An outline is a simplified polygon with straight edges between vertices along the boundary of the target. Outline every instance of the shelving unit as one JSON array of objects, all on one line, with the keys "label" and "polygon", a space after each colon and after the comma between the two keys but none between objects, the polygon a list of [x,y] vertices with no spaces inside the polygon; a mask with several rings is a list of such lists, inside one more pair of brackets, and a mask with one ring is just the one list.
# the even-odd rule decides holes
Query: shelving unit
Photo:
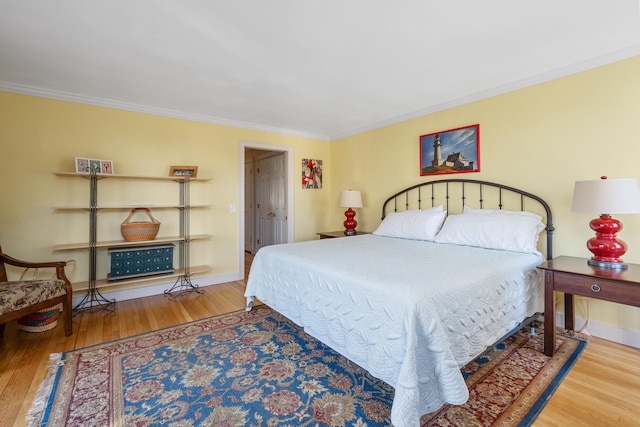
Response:
[{"label": "shelving unit", "polygon": [[[115,301],[106,299],[101,295],[100,290],[109,287],[145,282],[166,278],[176,278],[174,285],[164,293],[170,296],[183,291],[194,290],[200,292],[197,285],[191,283],[191,275],[209,271],[209,266],[190,266],[190,243],[194,240],[211,239],[210,235],[202,234],[190,235],[190,209],[195,208],[209,207],[209,205],[190,205],[190,184],[194,181],[210,181],[205,179],[178,176],[174,177],[163,177],[128,175],[89,173],[61,172],[54,172],[56,176],[77,177],[89,179],[90,194],[88,206],[59,206],[53,208],[59,210],[89,210],[89,242],[84,242],[55,245],[52,249],[58,251],[84,249],[89,249],[89,277],[87,281],[73,284],[76,291],[87,290],[84,299],[73,309],[79,311],[99,307],[109,309]],[[98,183],[100,179],[116,179],[170,181],[176,181],[179,185],[179,200],[177,205],[154,205],[150,206],[138,205],[134,207],[147,207],[156,209],[171,208],[179,208],[179,236],[160,237],[153,240],[130,242],[122,240],[97,241],[97,215],[99,210],[128,210],[134,206],[128,205],[98,205],[97,199]],[[178,243],[179,268],[170,274],[154,275],[114,281],[96,278],[97,250],[103,248],[116,248],[146,246],[173,242]]]}]

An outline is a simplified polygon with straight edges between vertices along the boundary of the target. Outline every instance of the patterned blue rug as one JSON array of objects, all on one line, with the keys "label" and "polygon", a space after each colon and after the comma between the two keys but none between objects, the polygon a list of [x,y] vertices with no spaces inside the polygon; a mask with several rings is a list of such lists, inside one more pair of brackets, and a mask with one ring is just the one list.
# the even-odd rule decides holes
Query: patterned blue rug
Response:
[{"label": "patterned blue rug", "polygon": [[[52,356],[52,366],[30,413],[31,426],[139,426],[162,425],[174,427],[201,426],[388,426],[393,389],[302,331],[299,327],[267,307],[261,305],[250,312],[240,311]],[[535,405],[556,388],[551,384],[566,373],[582,350],[584,342],[559,338],[559,351],[550,359],[540,353],[541,339],[520,332],[502,342],[462,369],[472,396],[466,405],[445,408],[422,419],[423,426],[472,420],[492,423],[501,418],[514,418],[513,426],[528,418],[532,420],[542,408]],[[522,357],[525,348],[531,351],[516,364],[521,371],[517,372],[519,392],[514,393],[513,381],[500,372],[500,366]],[[510,398],[498,404],[486,402],[503,383],[508,384]],[[541,378],[549,378],[539,385],[535,382]],[[489,414],[485,409],[488,405],[493,408]],[[533,396],[523,401],[524,394]]]}]

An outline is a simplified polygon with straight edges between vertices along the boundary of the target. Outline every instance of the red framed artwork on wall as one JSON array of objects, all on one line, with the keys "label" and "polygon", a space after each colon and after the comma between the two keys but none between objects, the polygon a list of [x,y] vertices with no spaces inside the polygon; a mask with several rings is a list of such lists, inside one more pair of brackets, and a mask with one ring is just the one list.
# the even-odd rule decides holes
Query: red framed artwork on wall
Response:
[{"label": "red framed artwork on wall", "polygon": [[420,136],[420,176],[446,174],[476,172],[480,172],[479,129],[479,123],[468,126],[431,133]]}]

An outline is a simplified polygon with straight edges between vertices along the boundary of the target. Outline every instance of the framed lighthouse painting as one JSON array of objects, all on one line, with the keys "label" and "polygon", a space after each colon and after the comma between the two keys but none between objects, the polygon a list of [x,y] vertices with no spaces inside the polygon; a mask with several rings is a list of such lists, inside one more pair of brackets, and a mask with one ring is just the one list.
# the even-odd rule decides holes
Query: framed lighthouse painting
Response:
[{"label": "framed lighthouse painting", "polygon": [[480,172],[479,129],[479,124],[472,125],[438,132],[420,135],[420,176],[460,173]]}]

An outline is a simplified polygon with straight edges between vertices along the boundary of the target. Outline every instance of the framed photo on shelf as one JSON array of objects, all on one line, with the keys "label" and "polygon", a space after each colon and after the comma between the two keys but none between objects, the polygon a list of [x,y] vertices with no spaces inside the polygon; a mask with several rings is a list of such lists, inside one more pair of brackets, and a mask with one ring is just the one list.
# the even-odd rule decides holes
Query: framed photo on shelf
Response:
[{"label": "framed photo on shelf", "polygon": [[76,157],[75,160],[75,164],[76,172],[79,173],[89,173],[91,169],[90,170],[90,166],[89,159]]},{"label": "framed photo on shelf", "polygon": [[89,173],[94,172],[100,174],[114,174],[113,161],[109,160],[94,159],[77,157],[75,159],[75,167],[77,173]]},{"label": "framed photo on shelf", "polygon": [[193,178],[197,178],[198,166],[171,166],[169,176],[178,177],[183,176],[187,176]]},{"label": "framed photo on shelf", "polygon": [[101,165],[101,173],[104,174],[113,174],[113,162],[110,160],[102,160],[100,161]]},{"label": "framed photo on shelf", "polygon": [[474,172],[480,172],[479,131],[479,124],[432,133],[420,136],[420,176]]}]

